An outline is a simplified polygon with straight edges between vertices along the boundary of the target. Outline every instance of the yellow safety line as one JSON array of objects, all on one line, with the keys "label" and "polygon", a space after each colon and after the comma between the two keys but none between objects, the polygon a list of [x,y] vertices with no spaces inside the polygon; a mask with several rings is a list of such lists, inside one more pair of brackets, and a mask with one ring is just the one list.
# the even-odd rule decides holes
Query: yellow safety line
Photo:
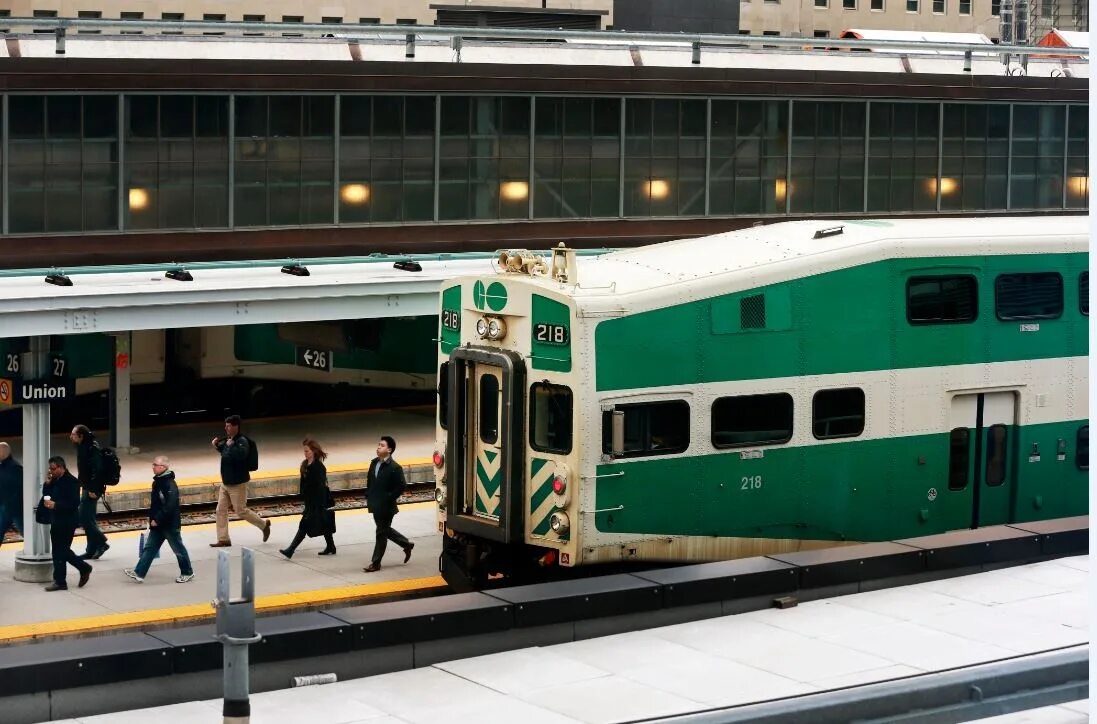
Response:
[{"label": "yellow safety line", "polygon": [[[286,468],[270,471],[258,472],[250,478],[253,482],[257,481],[299,476],[299,468]],[[219,484],[221,480],[219,473],[214,475],[200,476],[177,480],[177,485],[181,488],[200,485]],[[335,465],[328,467],[328,473],[363,472],[368,468],[370,460],[358,462]],[[151,475],[149,482],[121,484],[108,488],[108,500],[111,493],[117,493],[149,490],[151,486]],[[419,457],[399,461],[405,466],[429,464],[433,462],[432,458],[426,457]]]},{"label": "yellow safety line", "polygon": [[[16,625],[0,626],[0,643],[11,643],[45,637],[102,631],[130,627],[197,622],[213,618],[215,613],[211,602],[174,607]],[[299,608],[303,606],[319,606],[400,593],[445,587],[445,582],[439,575],[422,578],[354,585],[342,587],[260,596],[256,598],[255,606],[258,611],[271,612]]]}]

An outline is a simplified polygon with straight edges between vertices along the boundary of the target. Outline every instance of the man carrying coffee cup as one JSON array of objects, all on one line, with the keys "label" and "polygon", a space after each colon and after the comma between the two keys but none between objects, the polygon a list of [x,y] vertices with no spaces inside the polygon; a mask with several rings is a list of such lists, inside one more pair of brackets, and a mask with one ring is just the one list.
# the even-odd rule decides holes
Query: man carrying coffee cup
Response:
[{"label": "man carrying coffee cup", "polygon": [[47,478],[43,490],[43,501],[45,506],[52,514],[50,533],[53,563],[53,582],[44,589],[49,592],[67,589],[66,574],[66,564],[72,564],[80,573],[78,587],[84,587],[90,578],[92,567],[73,552],[71,547],[75,532],[79,525],[80,483],[67,469],[65,461],[61,456],[49,457]]}]

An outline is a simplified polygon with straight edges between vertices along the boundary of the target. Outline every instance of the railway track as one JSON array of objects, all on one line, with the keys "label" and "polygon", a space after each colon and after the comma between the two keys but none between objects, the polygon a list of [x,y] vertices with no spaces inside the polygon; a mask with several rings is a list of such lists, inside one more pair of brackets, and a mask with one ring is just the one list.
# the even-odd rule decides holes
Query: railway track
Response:
[{"label": "railway track", "polygon": [[[248,505],[266,517],[276,517],[300,514],[303,506],[300,495],[285,495],[249,498]],[[106,533],[143,529],[147,527],[147,517],[140,511],[127,510],[116,512],[100,512],[97,519],[101,530]],[[181,505],[182,522],[184,526],[215,522],[215,501]],[[338,510],[344,510],[365,508],[365,487],[331,491]],[[434,483],[414,483],[408,485],[406,492],[400,499],[401,504],[434,500]],[[22,541],[22,537],[11,531],[3,541],[9,543]]]}]

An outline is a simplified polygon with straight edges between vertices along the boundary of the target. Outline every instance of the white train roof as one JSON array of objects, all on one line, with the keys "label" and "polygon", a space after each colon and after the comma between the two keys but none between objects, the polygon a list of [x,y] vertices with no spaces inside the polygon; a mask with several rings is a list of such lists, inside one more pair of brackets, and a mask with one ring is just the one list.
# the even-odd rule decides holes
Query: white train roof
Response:
[{"label": "white train roof", "polygon": [[[755,69],[981,76],[1026,75],[1040,77],[1088,77],[1088,59],[1031,56],[1025,69],[1014,60],[1005,66],[1000,50],[979,50],[977,45],[958,46],[959,50],[943,49],[940,43],[927,43],[920,49],[882,45],[874,53],[820,48],[819,43],[850,43],[838,40],[766,38],[768,42],[781,42],[781,47],[759,47],[760,38],[726,36],[723,45],[703,45],[699,64],[693,64],[693,43],[662,40],[619,40],[604,32],[598,39],[557,39],[551,42],[510,39],[462,38],[460,50],[454,49],[452,40],[433,36],[417,37],[414,57],[407,57],[406,36],[382,31],[349,33],[344,36],[299,38],[168,35],[67,35],[62,56],[52,35],[8,35],[6,44],[0,44],[0,57],[84,59],[253,60],[330,61],[353,63],[385,62],[409,64],[424,63],[518,65],[693,68],[757,70]],[[965,70],[964,47],[974,48],[970,71]],[[478,29],[464,28],[452,32],[473,33]]]},{"label": "white train roof", "polygon": [[[724,294],[842,268],[893,258],[1004,254],[1038,254],[1088,251],[1089,216],[1051,217],[1010,217],[879,220],[825,220],[785,222],[697,238],[661,243],[577,260],[579,285],[569,289],[579,306],[591,313],[619,309],[624,297],[673,298],[678,302]],[[837,229],[841,232],[816,238],[817,232]]]}]

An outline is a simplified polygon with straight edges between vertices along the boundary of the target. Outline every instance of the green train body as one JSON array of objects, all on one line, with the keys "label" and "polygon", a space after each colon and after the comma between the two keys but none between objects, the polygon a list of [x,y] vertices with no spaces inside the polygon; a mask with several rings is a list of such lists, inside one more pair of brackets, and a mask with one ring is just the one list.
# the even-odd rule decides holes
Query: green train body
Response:
[{"label": "green train body", "polygon": [[[442,289],[441,357],[447,378],[437,438],[443,464],[437,468],[440,529],[445,532],[444,571],[449,579],[482,584],[491,576],[538,568],[623,561],[705,561],[860,541],[891,540],[964,528],[1085,514],[1088,507],[1088,217],[793,222],[608,254],[578,262],[561,249],[549,265],[526,259],[493,276],[455,280]],[[506,332],[499,340],[477,332],[492,320]]]}]

